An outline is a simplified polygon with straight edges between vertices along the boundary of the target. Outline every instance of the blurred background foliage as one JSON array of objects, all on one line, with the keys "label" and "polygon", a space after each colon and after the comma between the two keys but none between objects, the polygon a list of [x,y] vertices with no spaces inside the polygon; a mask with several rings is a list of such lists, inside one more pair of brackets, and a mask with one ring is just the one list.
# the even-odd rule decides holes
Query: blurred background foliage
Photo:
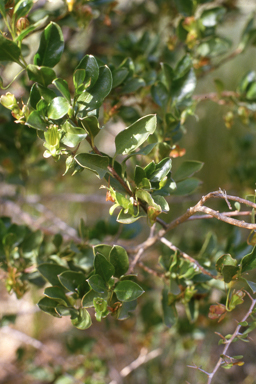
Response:
[{"label": "blurred background foliage", "polygon": [[[148,294],[140,297],[140,305],[127,321],[118,322],[111,317],[85,331],[71,329],[67,318],[55,319],[34,309],[41,293],[32,289],[19,301],[13,296],[7,296],[4,286],[0,287],[1,296],[2,328],[0,350],[0,384],[20,383],[89,384],[118,383],[179,384],[187,381],[191,383],[204,382],[203,373],[185,367],[194,363],[208,368],[218,357],[218,338],[215,334],[217,323],[207,317],[209,304],[205,302],[205,315],[200,315],[195,323],[189,322],[182,307],[177,308],[182,317],[177,326],[169,329],[163,324],[159,299],[163,284],[142,270],[136,279]],[[74,1],[73,10],[63,16],[64,2],[38,0],[30,17],[36,21],[48,15],[62,27],[67,49],[56,69],[72,88],[72,71],[84,54],[93,54],[105,64],[117,66],[128,56],[134,60],[136,82],[125,87],[134,87],[120,113],[127,125],[139,118],[140,112],[151,113],[150,99],[150,87],[156,79],[160,61],[174,66],[185,53],[184,46],[177,36],[187,38],[187,30],[176,30],[178,11],[190,18],[194,1],[149,0],[145,1]],[[85,223],[89,238],[104,241],[118,237],[124,241],[136,239],[137,244],[149,231],[144,221],[119,228],[113,218],[108,216],[109,204],[105,200],[105,191],[98,190],[101,183],[89,172],[63,176],[65,168],[64,160],[57,162],[42,157],[43,149],[34,130],[14,123],[10,113],[0,105],[0,163],[1,201],[18,199],[23,212],[1,203],[1,215],[12,215],[15,222],[23,223],[25,211],[34,218],[34,224],[75,236],[82,217]],[[183,159],[205,162],[200,174],[201,183],[196,195],[169,197],[170,213],[165,217],[168,222],[200,199],[200,196],[221,187],[236,195],[254,194],[256,166],[255,111],[237,113],[232,102],[222,103],[205,99],[197,106],[195,116],[188,117],[179,146],[186,149],[185,155],[174,160],[173,166],[176,170]],[[217,248],[225,251],[232,248],[235,253],[246,246],[246,232],[216,221],[199,221],[182,224],[172,236],[172,240],[186,252],[199,253],[209,230],[214,232],[212,244],[207,250],[209,258]],[[219,58],[212,57],[213,66],[202,65],[198,56],[198,81],[195,94],[202,95],[223,90],[236,91],[244,75],[249,71],[255,70],[256,53],[254,45],[250,45],[243,54],[235,56],[218,67]],[[226,11],[218,28],[219,35],[232,42],[233,51],[239,45],[241,32],[256,6],[254,1],[219,0],[200,2],[224,7]],[[217,383],[255,384],[255,335],[251,334],[254,344],[232,344],[233,355],[244,355],[245,365],[228,370],[221,370],[216,377]],[[98,147],[109,154],[113,150],[114,136],[124,127],[107,104],[105,113],[113,116],[108,122],[104,131],[97,140]],[[118,373],[140,355],[152,350],[158,351],[159,355],[122,378]],[[30,85],[26,77],[21,76],[19,83],[15,81],[9,90],[18,97],[27,99]],[[150,268],[166,250],[163,244],[147,252],[144,257]],[[14,64],[1,67],[2,78],[11,81],[18,68]],[[230,333],[235,325],[228,315],[218,327],[218,332]],[[36,32],[29,39],[29,46],[37,49],[40,32]],[[214,303],[222,299],[217,290],[212,289],[210,301]],[[25,338],[23,331],[43,344],[33,344],[33,339]],[[13,323],[20,334],[7,327]],[[232,318],[240,317],[239,308]],[[193,35],[189,42],[193,51]],[[32,57],[35,52],[26,52]]]}]

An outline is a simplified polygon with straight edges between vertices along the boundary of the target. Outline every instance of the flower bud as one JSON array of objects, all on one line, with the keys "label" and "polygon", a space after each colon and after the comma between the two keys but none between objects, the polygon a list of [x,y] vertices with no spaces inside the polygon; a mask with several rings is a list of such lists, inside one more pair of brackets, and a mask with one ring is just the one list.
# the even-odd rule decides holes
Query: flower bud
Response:
[{"label": "flower bud", "polygon": [[29,21],[26,17],[22,17],[18,19],[16,25],[17,30],[19,33],[25,29],[29,26]]},{"label": "flower bud", "polygon": [[1,96],[0,101],[1,104],[6,108],[12,110],[16,107],[18,107],[16,99],[14,95],[8,92],[6,94]]}]

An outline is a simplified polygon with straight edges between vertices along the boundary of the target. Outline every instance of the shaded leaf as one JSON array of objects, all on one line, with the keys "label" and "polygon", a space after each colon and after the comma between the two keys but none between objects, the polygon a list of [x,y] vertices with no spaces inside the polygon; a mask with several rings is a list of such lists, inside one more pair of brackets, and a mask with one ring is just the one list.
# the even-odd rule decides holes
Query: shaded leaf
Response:
[{"label": "shaded leaf", "polygon": [[31,127],[39,130],[46,131],[47,129],[47,124],[41,117],[39,112],[37,111],[33,111],[29,116],[28,121],[27,119],[26,125],[27,125]]},{"label": "shaded leaf", "polygon": [[193,176],[196,172],[200,171],[203,166],[203,163],[198,161],[184,161],[175,173],[173,177],[176,182],[187,178]]},{"label": "shaded leaf", "polygon": [[255,268],[256,268],[256,247],[254,247],[253,251],[247,255],[243,257],[243,258],[241,262],[240,269],[241,267],[241,273],[246,272]]},{"label": "shaded leaf", "polygon": [[56,74],[55,74],[54,70],[48,67],[40,67],[35,65],[29,64],[27,67],[27,71],[29,79],[35,82],[37,82],[41,84],[46,87],[56,78]]},{"label": "shaded leaf", "polygon": [[163,315],[163,319],[166,326],[170,328],[171,327],[176,324],[177,320],[177,314],[176,309],[174,304],[169,305],[168,300],[168,291],[167,289],[163,289],[162,294],[162,301]]},{"label": "shaded leaf", "polygon": [[47,297],[43,297],[37,304],[38,306],[42,311],[47,313],[55,317],[61,318],[61,316],[57,311],[57,309],[56,309],[59,303],[57,300],[53,300]]},{"label": "shaded leaf", "polygon": [[94,263],[95,273],[101,276],[105,282],[108,282],[115,272],[114,266],[110,263],[107,260],[104,256],[99,253],[97,253],[95,257]]},{"label": "shaded leaf", "polygon": [[62,286],[57,276],[63,272],[68,270],[67,268],[57,264],[49,263],[42,263],[44,264],[40,264],[37,268],[38,270],[44,278],[50,282],[53,286],[58,286],[62,288]]},{"label": "shaded leaf", "polygon": [[39,49],[38,50],[34,57],[34,64],[40,66],[54,67],[60,60],[62,53],[64,49],[64,41],[61,29],[56,23],[50,22],[44,30],[41,36]]},{"label": "shaded leaf", "polygon": [[75,161],[82,167],[90,170],[95,173],[97,177],[102,178],[103,178],[108,170],[109,161],[108,157],[95,154],[82,153],[84,154],[79,154],[75,156]]},{"label": "shaded leaf", "polygon": [[1,34],[0,35],[0,61],[6,61],[19,62],[19,58],[21,53],[20,48],[12,41],[6,38]]},{"label": "shaded leaf", "polygon": [[86,279],[84,274],[80,272],[70,271],[68,270],[58,274],[58,278],[62,286],[71,292],[77,292],[77,289]]},{"label": "shaded leaf", "polygon": [[87,280],[90,286],[94,291],[98,293],[105,294],[107,293],[107,287],[104,280],[103,279],[100,275],[96,274],[94,275],[93,275]]}]

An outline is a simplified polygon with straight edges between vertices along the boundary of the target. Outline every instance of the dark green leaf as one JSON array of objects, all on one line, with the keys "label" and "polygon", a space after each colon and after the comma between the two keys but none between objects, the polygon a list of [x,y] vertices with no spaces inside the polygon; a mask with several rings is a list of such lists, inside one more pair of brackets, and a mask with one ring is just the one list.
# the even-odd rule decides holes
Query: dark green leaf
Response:
[{"label": "dark green leaf", "polygon": [[113,83],[112,87],[114,88],[118,86],[123,83],[123,82],[128,75],[129,74],[129,70],[127,68],[123,67],[122,67],[114,70],[112,74],[113,78]]},{"label": "dark green leaf", "polygon": [[240,269],[241,267],[241,273],[246,272],[255,268],[256,268],[256,247],[254,247],[253,251],[247,255],[242,258]]},{"label": "dark green leaf", "polygon": [[192,95],[195,89],[196,85],[196,78],[193,67],[191,68],[189,72],[185,75],[183,77],[176,79],[178,80],[173,81],[170,92],[172,97],[176,102],[180,102],[189,97]]},{"label": "dark green leaf", "polygon": [[5,5],[5,0],[0,0],[0,13],[1,13],[4,18],[6,14]]},{"label": "dark green leaf", "polygon": [[84,274],[80,272],[70,271],[65,271],[58,274],[58,278],[62,286],[71,292],[77,292],[77,290],[78,286],[82,284],[86,279]]},{"label": "dark green leaf", "polygon": [[61,29],[55,22],[51,22],[44,30],[41,36],[39,49],[34,57],[34,64],[40,66],[54,67],[60,60],[62,53],[64,49],[64,41]]},{"label": "dark green leaf", "polygon": [[193,1],[187,0],[174,0],[176,6],[179,13],[185,16],[191,16],[193,13],[193,9],[194,5]]},{"label": "dark green leaf", "polygon": [[97,274],[96,274],[92,276],[87,280],[90,286],[94,291],[98,293],[105,294],[107,293],[107,287],[105,282],[101,276]]},{"label": "dark green leaf", "polygon": [[106,258],[102,255],[99,253],[97,253],[95,257],[94,263],[95,273],[101,276],[106,283],[108,282],[110,278],[114,275],[115,271],[114,266],[108,262]]},{"label": "dark green leaf", "polygon": [[61,93],[69,102],[70,104],[71,99],[69,89],[68,90],[68,85],[66,81],[60,78],[58,78],[54,80],[53,83],[56,87]]},{"label": "dark green leaf", "polygon": [[228,283],[236,276],[239,270],[239,267],[230,265],[224,265],[222,269],[221,275],[222,273],[225,282]]},{"label": "dark green leaf", "polygon": [[94,87],[93,86],[96,82],[99,76],[99,67],[96,60],[94,56],[90,55],[86,55],[80,62],[77,67],[76,69],[84,69],[86,72],[84,82],[87,83],[90,79],[90,87]]},{"label": "dark green leaf", "polygon": [[101,253],[99,254],[103,255],[109,262],[110,252],[112,248],[112,246],[104,244],[99,244],[95,246],[94,245],[93,250],[94,255],[95,257],[97,253]]},{"label": "dark green leaf", "polygon": [[56,78],[56,74],[55,74],[54,70],[48,67],[40,67],[35,65],[29,64],[27,67],[27,71],[29,79],[35,82],[37,82],[41,84],[46,87]]},{"label": "dark green leaf", "polygon": [[142,87],[144,87],[146,84],[143,78],[134,78],[130,79],[122,88],[122,94],[133,93],[137,91]]},{"label": "dark green leaf", "polygon": [[21,0],[15,5],[14,10],[14,11],[16,18],[17,19],[18,19],[27,15],[33,6],[33,0]]},{"label": "dark green leaf", "polygon": [[152,97],[156,104],[163,108],[166,108],[168,101],[170,97],[167,89],[163,83],[162,82],[158,82],[157,84],[152,86],[151,91]]},{"label": "dark green leaf", "polygon": [[26,125],[27,125],[31,127],[39,130],[46,131],[47,129],[47,123],[44,121],[42,119],[39,112],[37,111],[33,111],[29,116],[28,121],[27,119]]},{"label": "dark green leaf", "polygon": [[90,327],[92,323],[90,315],[86,309],[82,308],[79,309],[79,313],[78,315],[72,314],[71,317],[71,321],[74,326],[79,329],[82,330],[86,329]]},{"label": "dark green leaf", "polygon": [[109,161],[108,157],[95,154],[94,154],[82,153],[84,154],[79,154],[75,156],[75,159],[78,164],[82,167],[90,170],[95,173],[97,177],[102,178],[103,178],[108,170]]},{"label": "dark green leaf", "polygon": [[164,159],[156,165],[156,167],[155,171],[151,174],[150,179],[151,182],[157,182],[161,181],[164,177],[168,175],[171,170],[172,166],[172,159],[168,158],[166,158]]},{"label": "dark green leaf", "polygon": [[58,286],[62,288],[62,286],[57,276],[63,272],[68,270],[67,268],[57,264],[43,263],[45,264],[40,264],[37,268],[43,277],[47,280],[54,286]]},{"label": "dark green leaf", "polygon": [[192,176],[197,172],[200,171],[203,166],[203,163],[198,161],[184,161],[175,173],[173,177],[176,182],[177,182]]},{"label": "dark green leaf", "polygon": [[114,290],[115,294],[116,292],[117,299],[121,301],[128,302],[135,300],[139,297],[144,293],[144,290],[136,283],[132,281],[126,280],[122,281],[120,281],[116,286]]},{"label": "dark green leaf", "polygon": [[28,236],[25,238],[23,242],[21,247],[22,253],[24,257],[29,257],[32,252],[37,251],[42,242],[44,237],[42,232],[40,230],[36,230],[38,231],[33,232]]},{"label": "dark green leaf", "polygon": [[20,48],[12,41],[6,38],[1,34],[0,35],[0,61],[6,61],[19,62],[19,58],[21,53]]},{"label": "dark green leaf", "polygon": [[174,304],[169,305],[168,300],[168,291],[167,289],[163,289],[162,296],[162,301],[163,315],[163,319],[166,326],[170,328],[171,327],[176,324],[177,320],[177,314],[176,309]]},{"label": "dark green leaf", "polygon": [[55,317],[61,318],[60,314],[57,311],[56,307],[58,306],[59,302],[56,300],[51,299],[47,297],[43,297],[37,304],[40,309],[45,312]]},{"label": "dark green leaf", "polygon": [[128,255],[126,251],[123,247],[116,245],[114,245],[110,253],[110,261],[113,266],[114,266],[115,270],[114,276],[118,278],[125,274],[128,271],[129,267],[129,259]]},{"label": "dark green leaf", "polygon": [[200,44],[197,48],[197,52],[200,56],[205,57],[214,57],[227,53],[231,46],[231,43],[229,39],[218,37],[211,37],[211,38],[204,42]]},{"label": "dark green leaf", "polygon": [[44,295],[50,298],[55,300],[56,301],[65,305],[69,305],[69,302],[65,294],[64,290],[59,287],[47,287],[44,292]]},{"label": "dark green leaf", "polygon": [[137,300],[133,300],[135,301],[123,302],[121,307],[118,310],[116,314],[116,318],[119,320],[123,320],[127,319],[130,315],[130,312],[134,310],[136,310],[135,309],[137,305]]},{"label": "dark green leaf", "polygon": [[215,27],[223,18],[226,12],[226,9],[223,7],[215,7],[213,8],[207,9],[202,12],[200,19],[202,23],[205,27]]},{"label": "dark green leaf", "polygon": [[147,139],[150,134],[154,133],[156,126],[156,115],[148,115],[143,117],[127,128],[123,131],[118,134],[115,139],[116,149],[116,154],[120,154],[127,155],[134,151],[144,143]]},{"label": "dark green leaf", "polygon": [[170,190],[170,194],[173,195],[185,195],[193,193],[198,187],[200,184],[200,180],[199,180],[195,178],[191,178],[183,181],[178,182],[177,184],[177,188],[173,190]]},{"label": "dark green leaf", "polygon": [[28,26],[26,29],[22,30],[20,34],[16,37],[14,41],[17,42],[22,41],[26,36],[37,28],[43,25],[47,20],[49,16],[48,15],[39,20],[35,23]]},{"label": "dark green leaf", "polygon": [[248,280],[246,279],[244,279],[252,291],[254,295],[256,292],[256,283]]},{"label": "dark green leaf", "polygon": [[107,299],[108,295],[107,291],[104,292],[104,294],[99,293],[93,290],[90,290],[89,292],[85,294],[82,300],[82,306],[85,308],[93,307],[94,305],[94,300],[98,298]]},{"label": "dark green leaf", "polygon": [[158,143],[151,143],[153,144],[149,144],[138,151],[134,153],[132,153],[128,156],[125,158],[123,162],[125,162],[131,157],[139,155],[143,155],[145,156],[149,154],[157,144]]},{"label": "dark green leaf", "polygon": [[174,74],[175,74],[173,80],[175,80],[179,79],[183,77],[189,72],[192,67],[193,64],[192,59],[190,55],[185,55],[178,63],[175,69]]},{"label": "dark green leaf", "polygon": [[82,124],[87,131],[89,132],[90,136],[94,138],[100,131],[100,127],[99,122],[96,116],[86,116],[85,118],[81,119]]}]

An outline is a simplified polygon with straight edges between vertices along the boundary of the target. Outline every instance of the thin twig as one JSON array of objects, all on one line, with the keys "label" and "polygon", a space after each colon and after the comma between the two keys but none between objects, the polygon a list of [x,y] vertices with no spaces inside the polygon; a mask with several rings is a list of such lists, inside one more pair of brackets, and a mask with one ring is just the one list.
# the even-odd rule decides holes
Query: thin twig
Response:
[{"label": "thin twig", "polygon": [[208,271],[198,263],[198,261],[193,258],[184,252],[183,252],[169,241],[165,238],[161,238],[160,241],[167,246],[172,250],[176,252],[179,252],[179,255],[185,259],[189,260],[191,263],[195,264],[198,269],[204,274],[209,276],[213,279],[217,279],[217,277]]}]

